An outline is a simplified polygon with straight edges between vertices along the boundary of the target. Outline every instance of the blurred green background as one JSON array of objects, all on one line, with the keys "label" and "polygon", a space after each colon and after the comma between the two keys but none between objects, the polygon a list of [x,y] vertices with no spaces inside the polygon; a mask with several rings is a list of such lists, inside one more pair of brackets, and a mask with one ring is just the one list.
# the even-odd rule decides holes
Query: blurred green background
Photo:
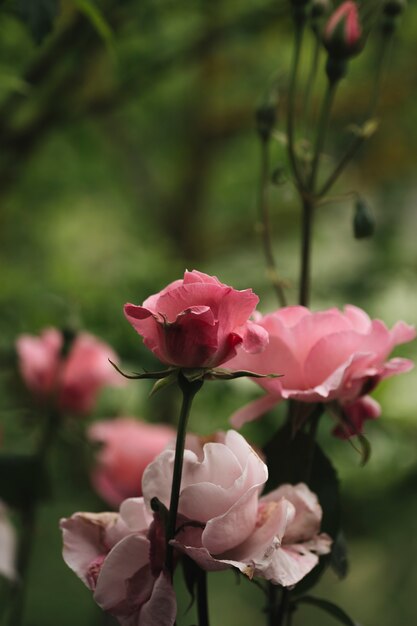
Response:
[{"label": "blurred green background", "polygon": [[[139,303],[189,268],[215,274],[224,282],[239,288],[252,287],[260,298],[263,313],[277,306],[265,270],[258,232],[256,200],[259,175],[259,143],[255,132],[254,113],[272,85],[279,84],[277,139],[273,147],[273,167],[286,168],[285,148],[279,140],[284,128],[285,94],[292,39],[288,5],[280,0],[194,2],[163,0],[123,1],[46,0],[18,3],[24,19],[18,19],[14,2],[0,2],[0,323],[2,447],[6,450],[30,449],[35,436],[28,398],[21,394],[15,380],[14,340],[21,332],[36,334],[45,326],[75,324],[107,340],[120,355],[125,368],[157,367],[122,314],[123,303]],[[417,11],[410,5],[389,52],[378,113],[382,124],[337,185],[336,192],[360,191],[372,207],[377,227],[373,239],[357,241],[352,237],[352,202],[340,200],[319,209],[314,232],[312,307],[316,309],[351,302],[391,325],[399,318],[415,324],[417,311],[416,180]],[[338,602],[362,625],[373,626],[411,625],[416,622],[417,548],[417,389],[415,372],[383,383],[374,395],[384,407],[382,419],[365,427],[374,452],[365,469],[350,444],[330,438],[331,421],[323,421],[319,438],[339,472],[351,565],[348,579],[341,581],[327,571],[315,594]],[[88,483],[90,452],[81,442],[82,425],[70,423],[51,451],[51,498],[41,504],[30,570],[24,626],[89,626],[110,623],[95,606],[90,594],[62,562],[58,519],[79,510],[104,510]],[[327,168],[348,142],[348,125],[362,122],[375,70],[375,48],[371,37],[363,53],[354,60],[338,94],[325,161]],[[300,212],[291,181],[271,187],[272,226],[279,269],[288,286],[289,302],[297,303]],[[243,580],[238,588],[233,571],[209,576],[212,624],[262,623],[260,590]],[[168,391],[148,400],[149,385],[131,382],[126,388],[104,392],[92,419],[132,414],[154,421],[175,421],[177,397]],[[196,403],[190,429],[204,433],[227,427],[231,412],[260,393],[250,381],[206,385]],[[294,625],[330,626],[335,621],[307,606],[294,620]],[[246,434],[264,443],[272,418],[247,429]],[[183,598],[178,625],[191,625],[195,619]],[[312,106],[315,116],[324,82],[322,67]],[[416,357],[416,343],[399,350],[401,356]],[[306,66],[312,51],[311,41],[304,50]]]}]

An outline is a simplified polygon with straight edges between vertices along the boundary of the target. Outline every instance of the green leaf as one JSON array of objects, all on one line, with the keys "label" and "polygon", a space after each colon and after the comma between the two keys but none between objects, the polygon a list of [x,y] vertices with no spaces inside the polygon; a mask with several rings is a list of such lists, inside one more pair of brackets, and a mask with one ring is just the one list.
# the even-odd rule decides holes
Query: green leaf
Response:
[{"label": "green leaf", "polygon": [[333,603],[329,601],[322,599],[310,596],[304,596],[296,601],[297,605],[302,603],[309,604],[321,609],[331,615],[342,624],[346,626],[359,626],[359,624],[351,619],[344,610],[339,607]]},{"label": "green leaf", "polygon": [[0,454],[0,498],[12,507],[21,508],[27,508],[29,502],[45,498],[49,492],[46,474],[43,463],[37,456],[25,454]]},{"label": "green leaf", "polygon": [[347,554],[347,546],[345,537],[343,532],[340,530],[332,546],[332,549],[330,561],[330,565],[333,570],[340,579],[346,578],[348,572],[349,566]]},{"label": "green leaf", "polygon": [[59,0],[17,0],[17,7],[18,13],[23,22],[27,25],[34,39],[37,43],[41,43],[44,38],[52,29],[54,21],[59,11]]},{"label": "green leaf", "polygon": [[74,0],[75,3],[80,12],[84,14],[100,37],[103,41],[110,52],[113,53],[114,37],[112,29],[101,11],[92,0]]}]

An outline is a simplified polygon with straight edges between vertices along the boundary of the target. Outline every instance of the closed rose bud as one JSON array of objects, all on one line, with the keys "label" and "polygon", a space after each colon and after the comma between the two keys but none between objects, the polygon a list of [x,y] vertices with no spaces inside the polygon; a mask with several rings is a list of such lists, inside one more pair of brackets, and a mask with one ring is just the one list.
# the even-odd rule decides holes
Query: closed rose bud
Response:
[{"label": "closed rose bud", "polygon": [[401,14],[405,10],[406,4],[406,0],[386,0],[383,5],[383,10],[384,14],[390,17],[395,17]]},{"label": "closed rose bud", "polygon": [[331,57],[345,60],[355,55],[360,51],[362,43],[361,37],[362,31],[356,3],[351,0],[347,0],[341,4],[338,8],[330,17],[325,27],[323,39],[323,42]]},{"label": "closed rose bud", "polygon": [[365,201],[361,198],[358,198],[355,204],[355,212],[353,221],[353,225],[354,237],[357,239],[367,238],[372,236],[374,232],[375,228],[375,222],[369,207]]}]

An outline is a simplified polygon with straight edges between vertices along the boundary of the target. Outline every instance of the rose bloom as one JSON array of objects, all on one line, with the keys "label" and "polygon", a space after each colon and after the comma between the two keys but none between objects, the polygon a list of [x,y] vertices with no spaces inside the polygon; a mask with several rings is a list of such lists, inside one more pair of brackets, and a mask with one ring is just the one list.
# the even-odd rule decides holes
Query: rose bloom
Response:
[{"label": "rose bloom", "polygon": [[[296,584],[318,563],[318,554],[329,553],[331,540],[327,535],[318,535],[322,513],[316,497],[305,485],[285,485],[262,498],[258,497],[268,477],[267,466],[240,434],[230,430],[227,434],[219,433],[213,441],[203,444],[197,437],[187,438],[178,510],[181,520],[173,545],[198,563],[205,570],[219,570],[234,566],[251,578],[255,575],[261,576],[277,584],[288,586]],[[167,449],[148,466],[143,477],[143,491],[146,503],[156,496],[167,507],[169,502],[175,450]]]},{"label": "rose bloom", "polygon": [[240,345],[245,352],[254,353],[261,351],[268,342],[267,331],[248,320],[260,299],[250,289],[238,291],[222,283],[216,278],[194,270],[185,272],[183,279],[174,281],[157,294],[151,296],[140,306],[126,303],[124,310],[126,318],[143,338],[145,344],[157,357],[160,361],[168,365],[186,368],[215,368],[236,355],[236,346]]},{"label": "rose bloom", "polygon": [[18,338],[16,343],[20,373],[28,389],[41,401],[56,401],[57,406],[60,410],[77,414],[89,413],[93,408],[100,390],[107,385],[120,385],[122,380],[120,376],[109,363],[109,359],[117,362],[117,356],[109,346],[88,333],[81,333],[76,336],[66,357],[62,353],[64,339],[62,333],[53,327],[43,331],[40,336],[22,335]]},{"label": "rose bloom", "polygon": [[255,381],[269,393],[235,413],[231,421],[237,427],[260,416],[283,399],[291,399],[309,403],[338,401],[346,410],[347,417],[352,416],[356,427],[360,431],[364,419],[377,416],[378,410],[375,402],[371,407],[366,395],[382,380],[393,375],[408,371],[414,366],[410,360],[401,358],[387,359],[395,346],[412,340],[416,334],[415,329],[402,322],[397,322],[390,331],[381,320],[371,320],[363,310],[348,304],[342,312],[335,308],[320,312],[312,312],[301,306],[289,306],[264,316],[259,315],[255,321],[269,333],[269,343],[262,355],[249,355],[242,350],[224,366],[233,369],[246,369],[261,374],[275,373],[283,375],[278,378],[262,378]]},{"label": "rose bloom", "polygon": [[141,497],[125,500],[120,509],[120,513],[77,513],[69,518],[61,520],[60,525],[63,532],[63,556],[66,563],[93,593],[94,599],[101,608],[116,617],[122,626],[173,626],[176,614],[176,600],[169,576],[163,568],[165,556],[165,543],[164,532],[158,519],[148,512]]},{"label": "rose bloom", "polygon": [[169,426],[145,423],[132,417],[122,417],[111,420],[99,421],[92,424],[88,430],[88,437],[91,441],[103,444],[97,455],[97,462],[92,474],[92,483],[98,494],[109,504],[116,507],[127,498],[141,495],[141,482],[143,473],[146,467],[165,447],[169,441],[175,439],[175,431]]}]

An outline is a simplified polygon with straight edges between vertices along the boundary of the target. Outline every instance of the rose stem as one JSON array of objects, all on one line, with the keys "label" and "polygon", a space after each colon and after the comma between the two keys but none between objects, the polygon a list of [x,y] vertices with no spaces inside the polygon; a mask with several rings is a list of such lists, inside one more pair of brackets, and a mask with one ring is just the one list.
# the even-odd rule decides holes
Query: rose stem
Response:
[{"label": "rose stem", "polygon": [[173,577],[173,548],[169,543],[175,536],[177,514],[180,490],[187,424],[193,399],[196,394],[200,389],[203,383],[202,379],[191,381],[188,380],[180,370],[178,377],[178,383],[183,395],[183,399],[180,414],[176,442],[173,476],[169,511],[166,529],[166,540],[167,544],[166,561],[167,568]]}]

